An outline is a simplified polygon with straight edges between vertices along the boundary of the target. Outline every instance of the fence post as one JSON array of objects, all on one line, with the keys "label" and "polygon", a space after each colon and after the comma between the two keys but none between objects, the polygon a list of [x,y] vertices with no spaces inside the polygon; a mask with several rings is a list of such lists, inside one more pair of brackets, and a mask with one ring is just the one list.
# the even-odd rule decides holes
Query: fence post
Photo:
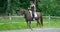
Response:
[{"label": "fence post", "polygon": [[13,20],[12,19],[12,18],[9,12],[9,21]]},{"label": "fence post", "polygon": [[50,21],[51,19],[49,14],[49,16],[49,23],[50,25]]}]

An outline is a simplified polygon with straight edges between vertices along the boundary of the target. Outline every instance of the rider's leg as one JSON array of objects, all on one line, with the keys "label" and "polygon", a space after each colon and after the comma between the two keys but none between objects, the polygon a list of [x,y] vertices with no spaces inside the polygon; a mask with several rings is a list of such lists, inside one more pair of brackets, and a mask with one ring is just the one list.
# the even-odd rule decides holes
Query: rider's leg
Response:
[{"label": "rider's leg", "polygon": [[32,15],[34,19],[34,11],[32,11]]},{"label": "rider's leg", "polygon": [[32,11],[33,20],[35,20],[34,17],[34,8]]}]

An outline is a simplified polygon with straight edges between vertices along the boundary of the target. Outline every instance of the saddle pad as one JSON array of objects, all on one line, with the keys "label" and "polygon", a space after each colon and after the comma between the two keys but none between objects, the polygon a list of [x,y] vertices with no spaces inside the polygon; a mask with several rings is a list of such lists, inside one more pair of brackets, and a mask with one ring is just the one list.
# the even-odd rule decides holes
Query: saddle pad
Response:
[{"label": "saddle pad", "polygon": [[34,13],[34,17],[37,17],[37,13],[35,11]]},{"label": "saddle pad", "polygon": [[[37,13],[35,11],[34,13],[34,17],[37,17]],[[29,11],[31,15],[32,18],[32,11]]]},{"label": "saddle pad", "polygon": [[32,18],[32,11],[29,11],[31,15]]}]

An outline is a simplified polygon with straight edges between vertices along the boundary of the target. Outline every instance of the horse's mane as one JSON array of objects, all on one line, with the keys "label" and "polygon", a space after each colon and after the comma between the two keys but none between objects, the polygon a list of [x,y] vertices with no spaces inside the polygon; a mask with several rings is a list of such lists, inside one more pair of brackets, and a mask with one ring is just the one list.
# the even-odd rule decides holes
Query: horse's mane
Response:
[{"label": "horse's mane", "polygon": [[20,8],[20,9],[24,10],[25,13],[29,13],[28,9]]},{"label": "horse's mane", "polygon": [[20,8],[21,9],[28,11],[28,9]]}]

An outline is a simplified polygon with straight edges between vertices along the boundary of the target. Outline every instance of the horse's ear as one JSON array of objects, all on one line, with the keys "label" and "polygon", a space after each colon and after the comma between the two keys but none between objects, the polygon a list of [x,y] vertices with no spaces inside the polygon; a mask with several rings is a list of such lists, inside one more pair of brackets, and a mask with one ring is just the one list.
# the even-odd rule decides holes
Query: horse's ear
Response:
[{"label": "horse's ear", "polygon": [[20,9],[22,9],[21,7]]}]

